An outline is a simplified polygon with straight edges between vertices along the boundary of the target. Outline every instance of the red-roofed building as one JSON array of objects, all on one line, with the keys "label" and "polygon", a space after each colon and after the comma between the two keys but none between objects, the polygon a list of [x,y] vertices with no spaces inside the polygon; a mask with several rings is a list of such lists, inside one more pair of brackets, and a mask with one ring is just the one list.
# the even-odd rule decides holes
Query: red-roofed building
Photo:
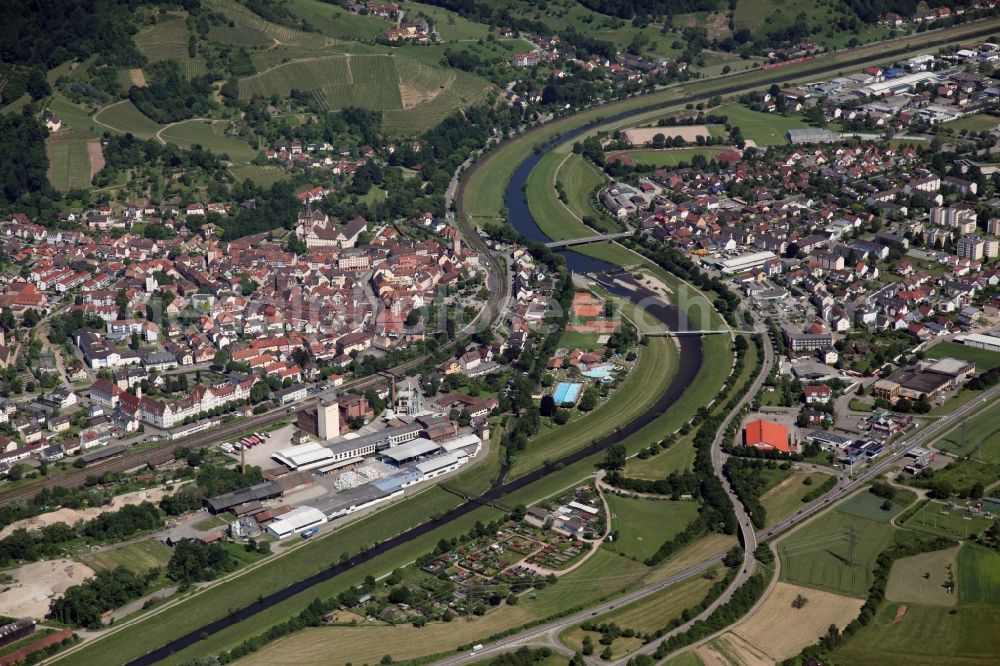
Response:
[{"label": "red-roofed building", "polygon": [[788,429],[784,425],[760,419],[747,423],[744,430],[744,445],[766,450],[776,450],[786,453],[792,452],[797,448],[790,442]]},{"label": "red-roofed building", "polygon": [[817,386],[806,386],[803,390],[803,398],[807,404],[822,403],[828,402],[832,397],[832,390],[827,384],[822,384]]}]

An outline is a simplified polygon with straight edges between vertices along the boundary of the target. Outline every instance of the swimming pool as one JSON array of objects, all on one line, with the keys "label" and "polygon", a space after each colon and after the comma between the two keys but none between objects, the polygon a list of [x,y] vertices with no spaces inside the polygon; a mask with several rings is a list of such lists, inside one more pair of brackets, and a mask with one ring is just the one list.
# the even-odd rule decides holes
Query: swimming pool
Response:
[{"label": "swimming pool", "polygon": [[609,378],[617,366],[608,364],[592,368],[589,370],[582,373],[584,377],[599,379],[605,379]]},{"label": "swimming pool", "polygon": [[554,402],[558,405],[566,403],[575,403],[579,394],[582,385],[578,383],[574,383],[560,382],[556,387],[553,396]]}]

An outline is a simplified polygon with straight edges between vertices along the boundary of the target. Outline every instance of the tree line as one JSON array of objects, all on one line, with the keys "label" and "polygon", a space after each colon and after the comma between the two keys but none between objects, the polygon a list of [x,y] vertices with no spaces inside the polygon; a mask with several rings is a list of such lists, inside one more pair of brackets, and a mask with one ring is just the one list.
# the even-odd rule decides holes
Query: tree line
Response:
[{"label": "tree line", "polygon": [[67,544],[80,540],[90,543],[103,543],[121,541],[138,533],[151,531],[163,526],[163,515],[156,506],[147,501],[137,505],[128,505],[117,511],[104,513],[75,527],[62,523],[56,523],[31,532],[21,527],[0,541],[0,565],[9,566],[19,562],[32,562],[62,555]]}]

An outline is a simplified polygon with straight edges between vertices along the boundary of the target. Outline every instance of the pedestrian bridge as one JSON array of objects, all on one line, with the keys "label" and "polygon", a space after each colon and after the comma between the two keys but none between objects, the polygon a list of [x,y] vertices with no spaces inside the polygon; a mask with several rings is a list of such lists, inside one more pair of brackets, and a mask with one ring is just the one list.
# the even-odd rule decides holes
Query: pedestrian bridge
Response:
[{"label": "pedestrian bridge", "polygon": [[728,329],[703,329],[701,330],[664,331],[648,332],[642,335],[646,337],[688,337],[718,334],[725,334],[729,335],[733,332]]},{"label": "pedestrian bridge", "polygon": [[586,237],[556,241],[545,243],[546,247],[553,249],[557,249],[618,239],[632,236],[635,233],[632,231],[590,236]]}]

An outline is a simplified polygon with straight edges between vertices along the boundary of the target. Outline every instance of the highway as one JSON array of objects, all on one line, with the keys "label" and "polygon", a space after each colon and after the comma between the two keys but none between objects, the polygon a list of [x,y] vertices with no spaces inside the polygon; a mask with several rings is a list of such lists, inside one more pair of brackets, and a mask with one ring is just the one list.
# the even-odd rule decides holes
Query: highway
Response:
[{"label": "highway", "polygon": [[[795,514],[764,530],[754,532],[746,528],[747,522],[741,521],[744,543],[758,543],[780,535],[851,494],[888,470],[913,448],[927,445],[958,425],[964,417],[982,408],[1000,395],[1000,384],[986,391],[983,396],[959,408],[948,419],[940,419],[925,427],[921,427],[894,446],[894,451],[849,480],[841,479],[841,483],[828,493],[806,505]],[[661,591],[670,585],[702,573],[722,561],[724,552],[714,557],[706,560],[666,579],[588,609],[512,635],[488,646],[474,654],[465,652],[433,663],[437,666],[456,666],[481,660],[487,655],[493,655],[525,646],[548,647],[572,656],[575,652],[559,642],[557,636],[566,628]],[[665,637],[640,649],[642,653],[652,652]],[[717,439],[713,451],[713,463],[718,449],[720,463],[722,456],[718,446],[721,440]],[[669,635],[682,631],[692,623],[688,623],[673,631]],[[594,659],[591,663],[615,663]],[[742,506],[731,494],[735,507]],[[745,571],[740,574],[744,579],[750,576]]]}]

